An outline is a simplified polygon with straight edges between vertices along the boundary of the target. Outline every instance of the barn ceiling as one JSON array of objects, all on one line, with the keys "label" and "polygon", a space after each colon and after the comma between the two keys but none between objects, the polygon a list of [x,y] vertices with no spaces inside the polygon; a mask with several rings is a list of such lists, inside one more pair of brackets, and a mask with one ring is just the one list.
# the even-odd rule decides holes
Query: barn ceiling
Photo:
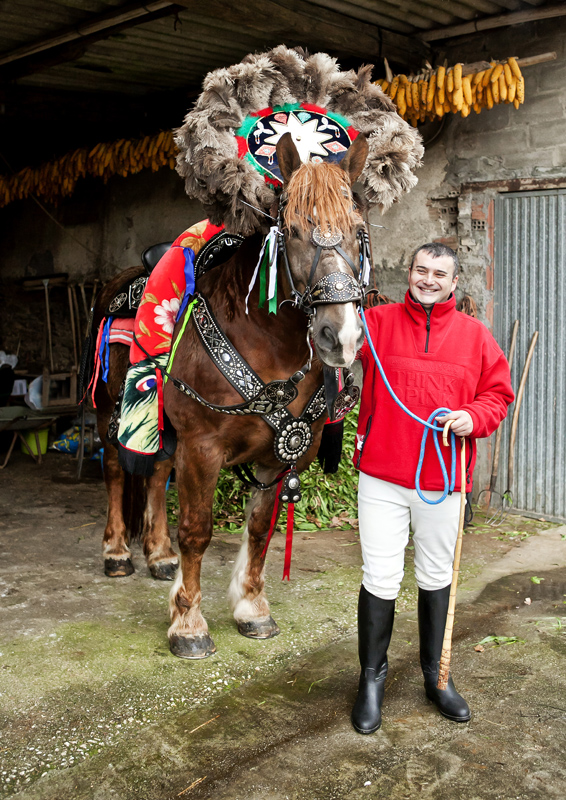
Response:
[{"label": "barn ceiling", "polygon": [[[208,70],[237,62],[249,52],[260,51],[281,43],[331,52],[345,68],[369,62],[376,63],[376,78],[383,69],[383,57],[402,70],[419,69],[426,59],[436,61],[447,35],[454,35],[454,26],[473,25],[504,15],[529,15],[553,5],[545,0],[242,0],[237,3],[226,0],[159,0],[127,3],[117,0],[0,0],[0,131],[9,145],[11,166],[16,169],[33,155],[36,160],[97,139],[144,134],[179,124]],[[38,137],[38,124],[44,134]]]}]

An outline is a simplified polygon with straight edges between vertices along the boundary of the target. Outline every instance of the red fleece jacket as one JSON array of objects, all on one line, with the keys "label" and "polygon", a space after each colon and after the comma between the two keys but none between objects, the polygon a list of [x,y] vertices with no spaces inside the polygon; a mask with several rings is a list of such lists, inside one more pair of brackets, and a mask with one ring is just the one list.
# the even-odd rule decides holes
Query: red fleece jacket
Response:
[{"label": "red fleece jacket", "polygon": [[[405,302],[375,307],[365,313],[372,341],[394,392],[412,412],[425,420],[438,407],[469,411],[473,421],[473,434],[468,443],[466,489],[471,490],[476,454],[473,440],[491,435],[506,416],[508,406],[514,399],[508,363],[501,349],[483,323],[457,311],[453,294],[446,302],[434,304],[429,313],[406,292]],[[412,419],[394,402],[384,384],[366,340],[358,355],[362,362],[364,374],[354,464],[366,474],[409,488],[414,488],[423,426]],[[430,431],[428,437],[420,484],[423,489],[431,491],[444,489],[441,470]],[[441,450],[450,476],[450,449],[441,445]],[[458,456],[455,491],[460,489],[460,460]]]}]

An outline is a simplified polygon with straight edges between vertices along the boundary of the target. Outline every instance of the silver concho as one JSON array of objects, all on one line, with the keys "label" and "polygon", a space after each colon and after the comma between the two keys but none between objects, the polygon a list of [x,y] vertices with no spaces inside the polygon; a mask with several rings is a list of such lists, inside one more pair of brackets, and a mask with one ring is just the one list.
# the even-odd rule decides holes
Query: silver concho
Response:
[{"label": "silver concho", "polygon": [[284,425],[278,432],[275,439],[274,447],[276,457],[284,463],[291,463],[295,462],[305,454],[311,445],[313,438],[312,432],[309,424],[302,420],[293,420]]},{"label": "silver concho", "polygon": [[143,295],[148,278],[146,277],[139,277],[129,286],[129,304],[130,308],[138,308]]},{"label": "silver concho", "polygon": [[323,276],[315,285],[311,291],[312,305],[335,303],[357,302],[362,296],[360,287],[356,280],[351,276],[346,274],[334,272]]},{"label": "silver concho", "polygon": [[311,236],[311,240],[314,244],[323,248],[332,248],[339,244],[343,239],[343,235],[341,231],[332,232],[329,228],[323,231],[320,226],[316,226],[312,231]]},{"label": "silver concho", "polygon": [[342,420],[346,415],[348,413],[354,409],[358,402],[360,397],[360,391],[359,387],[352,383],[351,385],[343,388],[338,394],[334,403],[334,420]]},{"label": "silver concho", "polygon": [[116,295],[109,305],[108,309],[110,313],[114,313],[120,309],[128,299],[128,295],[125,293],[121,293]]}]

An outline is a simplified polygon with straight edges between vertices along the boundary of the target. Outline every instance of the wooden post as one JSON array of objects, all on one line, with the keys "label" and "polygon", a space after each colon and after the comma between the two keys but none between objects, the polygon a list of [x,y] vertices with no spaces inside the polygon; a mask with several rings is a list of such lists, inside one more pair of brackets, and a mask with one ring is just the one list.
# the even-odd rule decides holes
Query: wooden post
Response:
[{"label": "wooden post", "polygon": [[[449,602],[443,643],[439,667],[439,672],[437,686],[438,690],[446,690],[448,683],[450,668],[452,639],[455,611],[457,587],[462,547],[466,500],[466,478],[465,437],[461,437],[461,474],[460,511],[458,533],[455,549],[452,580],[450,591]],[[447,443],[448,424],[446,425],[443,437]]]}]

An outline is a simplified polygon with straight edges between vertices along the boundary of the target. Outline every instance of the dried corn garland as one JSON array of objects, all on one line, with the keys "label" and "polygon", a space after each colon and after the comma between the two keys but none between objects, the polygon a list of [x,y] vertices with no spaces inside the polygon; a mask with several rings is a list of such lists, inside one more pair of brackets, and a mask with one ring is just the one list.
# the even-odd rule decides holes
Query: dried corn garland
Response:
[{"label": "dried corn garland", "polygon": [[[463,74],[463,64],[457,64],[450,68],[442,66],[434,70],[426,70],[414,76],[398,75],[391,80],[381,79],[376,82],[395,103],[400,115],[414,126],[421,122],[442,117],[447,113],[459,113],[466,118],[472,109],[479,114],[484,107],[490,108],[499,103],[513,103],[517,109],[524,100],[524,80],[517,60],[511,56],[504,62],[491,62],[489,68],[470,74]],[[126,176],[150,167],[154,172],[165,165],[174,170],[176,153],[172,131],[162,131],[157,135],[139,140],[120,139],[115,142],[97,144],[93,149],[81,148],[36,168],[27,167],[11,177],[0,176],[0,208],[17,199],[23,199],[32,195],[50,202],[72,194],[78,179],[88,175],[102,178],[105,182],[114,175]]]},{"label": "dried corn garland", "polygon": [[427,70],[413,76],[397,75],[390,80],[382,79],[375,82],[397,105],[398,113],[414,126],[425,121],[443,117],[446,113],[457,113],[466,118],[473,109],[478,115],[485,106],[490,109],[497,103],[513,103],[517,110],[524,101],[524,80],[516,58],[510,57],[504,62],[491,62],[489,68],[471,74],[463,74],[464,65],[460,63],[448,68],[441,66],[434,70]]},{"label": "dried corn garland", "polygon": [[140,140],[129,140],[121,139],[111,143],[101,143],[92,148],[79,149],[67,154],[56,160],[35,168],[26,167],[11,177],[0,176],[0,208],[17,199],[23,199],[31,195],[52,202],[59,197],[70,196],[74,190],[77,180],[88,175],[102,178],[105,182],[114,175],[126,176],[150,167],[153,172],[167,165],[174,170],[176,150],[171,131],[162,131],[158,135],[145,137]]}]

